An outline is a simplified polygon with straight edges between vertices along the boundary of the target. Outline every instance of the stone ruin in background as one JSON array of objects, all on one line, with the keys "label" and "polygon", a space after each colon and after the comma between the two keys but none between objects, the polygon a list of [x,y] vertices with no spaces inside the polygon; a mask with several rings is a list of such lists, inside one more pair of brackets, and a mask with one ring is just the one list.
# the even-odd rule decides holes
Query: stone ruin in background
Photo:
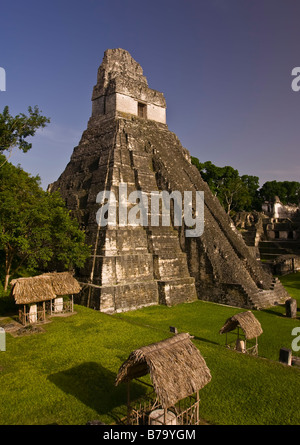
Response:
[{"label": "stone ruin in background", "polygon": [[[49,190],[59,190],[67,205],[86,232],[87,243],[92,246],[91,256],[82,270],[77,271],[76,277],[84,286],[76,302],[107,313],[119,312],[150,305],[162,304],[171,305],[199,299],[253,309],[269,306],[289,298],[281,284],[272,277],[253,256],[216,198],[202,179],[196,167],[191,164],[189,152],[183,147],[175,134],[169,131],[166,121],[166,104],[163,94],[149,87],[140,65],[124,49],[110,49],[105,52],[92,95],[92,114],[78,146],[74,148],[70,161],[57,181],[50,186]],[[128,192],[139,190],[149,194],[154,191],[204,192],[204,233],[197,237],[185,237],[185,226],[126,226],[122,225],[99,227],[96,220],[99,204],[95,201],[100,191],[114,191],[117,197],[120,183],[127,183]]]},{"label": "stone ruin in background", "polygon": [[236,226],[249,249],[256,258],[264,261],[264,264],[269,266],[271,272],[276,275],[281,275],[291,273],[300,270],[300,213],[299,206],[293,204],[283,205],[277,196],[271,200],[263,203],[261,212],[256,211],[250,212],[243,211],[236,214],[233,219]]}]

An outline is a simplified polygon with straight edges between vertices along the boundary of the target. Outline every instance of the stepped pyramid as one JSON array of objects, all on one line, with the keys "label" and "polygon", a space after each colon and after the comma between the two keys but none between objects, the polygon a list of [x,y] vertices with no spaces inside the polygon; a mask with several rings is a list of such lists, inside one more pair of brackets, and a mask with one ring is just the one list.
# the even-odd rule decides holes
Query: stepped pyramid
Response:
[{"label": "stepped pyramid", "polygon": [[[196,168],[191,164],[189,152],[183,147],[175,134],[169,131],[166,122],[166,104],[163,94],[149,87],[140,65],[124,49],[110,49],[105,52],[92,95],[92,114],[78,146],[74,148],[70,161],[57,181],[49,186],[50,191],[59,190],[67,205],[85,230],[88,244],[92,246],[92,254],[84,268],[77,273],[77,277],[83,285],[83,289],[76,302],[108,313],[124,311],[149,305],[160,304],[172,305],[201,299],[248,308],[261,308],[264,303],[263,295],[267,292],[269,305],[287,298],[281,291],[277,296],[272,278],[252,256],[216,197],[212,194]],[[126,184],[128,196],[132,191],[141,191],[148,196],[153,192],[165,191],[169,192],[178,191],[183,195],[185,191],[204,191],[204,233],[197,237],[187,237],[184,224],[180,226],[126,225],[117,220],[115,225],[99,226],[96,217],[100,204],[96,202],[99,192],[110,191],[118,198],[120,184]]]}]

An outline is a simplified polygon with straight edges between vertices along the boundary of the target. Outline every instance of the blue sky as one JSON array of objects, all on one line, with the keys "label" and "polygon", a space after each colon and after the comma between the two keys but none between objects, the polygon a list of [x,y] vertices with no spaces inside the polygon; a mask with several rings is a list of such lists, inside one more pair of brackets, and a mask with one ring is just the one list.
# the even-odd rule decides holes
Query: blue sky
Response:
[{"label": "blue sky", "polygon": [[26,155],[15,151],[11,159],[14,164],[20,163],[24,169],[34,175],[39,174],[44,188],[59,177],[69,160],[74,147],[78,144],[91,113],[91,94],[105,50],[109,48],[125,48],[141,65],[150,87],[164,93],[167,103],[167,123],[170,130],[176,133],[184,147],[203,162],[209,160],[218,166],[231,165],[241,173],[260,177],[260,185],[269,180],[300,180],[300,92],[291,90],[292,68],[300,66],[300,2],[293,0],[153,0],[149,1],[139,0],[10,0],[0,5],[0,66],[6,70],[6,91],[0,92],[0,112],[7,104],[12,114],[26,112],[29,105],[38,105],[43,114],[51,118],[51,124],[32,139],[33,147]]}]

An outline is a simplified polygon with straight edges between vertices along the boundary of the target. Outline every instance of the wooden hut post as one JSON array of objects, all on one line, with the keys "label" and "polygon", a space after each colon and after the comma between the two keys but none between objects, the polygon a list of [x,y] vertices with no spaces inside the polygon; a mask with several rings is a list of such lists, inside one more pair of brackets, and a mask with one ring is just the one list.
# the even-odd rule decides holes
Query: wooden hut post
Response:
[{"label": "wooden hut post", "polygon": [[71,312],[73,312],[74,303],[73,294],[71,296]]},{"label": "wooden hut post", "polygon": [[167,408],[164,408],[164,425],[166,425],[167,419]]},{"label": "wooden hut post", "polygon": [[200,398],[199,393],[199,389],[196,393],[197,402],[196,415],[196,424],[198,424],[200,419],[199,410]]},{"label": "wooden hut post", "polygon": [[46,317],[45,305],[45,301],[43,301],[43,321],[45,321]]}]

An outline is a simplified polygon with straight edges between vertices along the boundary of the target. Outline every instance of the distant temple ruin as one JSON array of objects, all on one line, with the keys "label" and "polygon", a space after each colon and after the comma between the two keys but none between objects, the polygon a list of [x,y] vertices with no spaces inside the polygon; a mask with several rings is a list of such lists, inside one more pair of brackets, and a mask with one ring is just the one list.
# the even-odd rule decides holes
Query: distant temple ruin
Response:
[{"label": "distant temple ruin", "polygon": [[[109,313],[124,311],[149,305],[162,304],[171,305],[200,299],[253,309],[269,306],[289,298],[281,284],[272,277],[253,256],[218,201],[213,195],[195,167],[190,162],[189,153],[181,144],[175,134],[169,131],[166,122],[166,103],[162,93],[149,88],[141,67],[124,49],[110,49],[105,52],[92,95],[92,115],[78,145],[74,150],[69,163],[58,180],[50,186],[50,190],[59,190],[67,205],[86,232],[87,243],[92,246],[92,254],[83,269],[78,272],[76,277],[83,286],[78,303]],[[118,196],[120,184],[126,184],[128,194],[135,190],[141,191],[147,196],[152,192],[204,192],[204,233],[197,237],[185,237],[186,225],[174,225],[174,209],[171,205],[171,226],[133,225],[122,224],[119,219],[116,225],[100,226],[95,218],[101,204],[96,201],[100,191],[112,191]]]}]

